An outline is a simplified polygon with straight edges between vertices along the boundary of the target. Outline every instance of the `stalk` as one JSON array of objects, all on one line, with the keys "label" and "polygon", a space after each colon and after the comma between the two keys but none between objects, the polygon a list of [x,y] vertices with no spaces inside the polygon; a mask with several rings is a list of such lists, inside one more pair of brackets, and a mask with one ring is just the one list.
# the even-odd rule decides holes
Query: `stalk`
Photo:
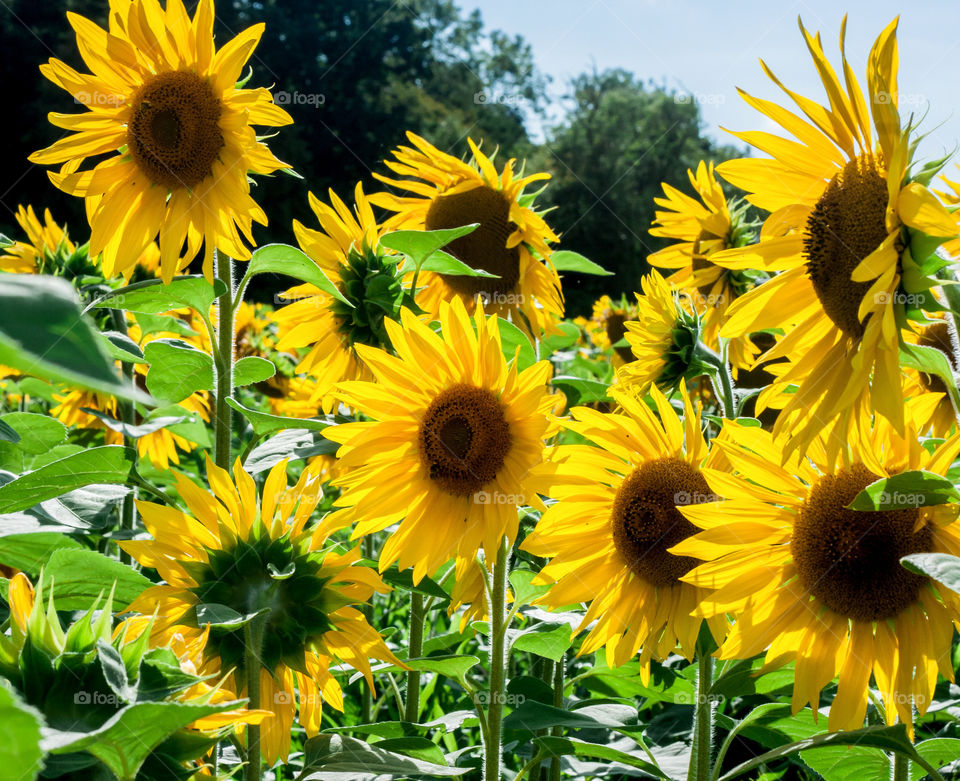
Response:
[{"label": "stalk", "polygon": [[698,665],[693,731],[693,737],[688,776],[689,781],[708,781],[710,777],[710,768],[713,725],[713,714],[712,705],[709,699],[709,693],[712,683],[714,659],[708,654],[698,651],[697,659]]},{"label": "stalk", "polygon": [[[425,619],[424,596],[415,590],[411,594],[409,649],[408,658],[417,658],[422,656],[424,623]],[[405,711],[404,719],[409,722],[417,724],[419,717],[421,671],[417,670],[410,670],[407,674]]]},{"label": "stalk", "polygon": [[216,276],[226,284],[226,292],[217,300],[217,312],[216,341],[213,345],[215,369],[215,415],[214,419],[215,435],[215,464],[225,470],[230,471],[232,427],[232,408],[226,403],[233,391],[234,341],[234,318],[237,301],[234,301],[233,262],[229,256],[215,251]]},{"label": "stalk", "polygon": [[[261,667],[260,656],[262,648],[262,638],[264,622],[262,616],[256,616],[244,625],[244,662],[249,710],[258,710],[261,705],[260,671]],[[260,743],[260,726],[256,724],[247,724],[247,738],[246,763],[244,771],[244,781],[262,781],[262,767]]]},{"label": "stalk", "polygon": [[491,643],[490,658],[490,686],[487,718],[488,732],[485,750],[484,781],[500,781],[501,767],[502,739],[501,728],[505,696],[506,660],[505,648],[506,626],[505,605],[509,547],[507,541],[503,540],[498,551],[493,570],[493,581],[490,598]]},{"label": "stalk", "polygon": [[[554,668],[553,691],[553,706],[556,708],[563,708],[564,677],[565,665],[565,655],[556,663]],[[549,776],[550,781],[560,781],[561,777],[561,756],[554,756],[552,759]],[[561,727],[553,727],[551,730],[551,736],[560,736],[562,731]]]}]

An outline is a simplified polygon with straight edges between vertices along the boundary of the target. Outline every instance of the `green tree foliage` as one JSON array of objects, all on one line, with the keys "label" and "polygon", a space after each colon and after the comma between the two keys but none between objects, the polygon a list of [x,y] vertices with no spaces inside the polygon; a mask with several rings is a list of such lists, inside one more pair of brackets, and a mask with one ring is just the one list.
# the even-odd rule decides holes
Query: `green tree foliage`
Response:
[{"label": "green tree foliage", "polygon": [[585,313],[595,298],[620,289],[629,293],[639,288],[639,280],[647,270],[646,256],[665,244],[649,234],[655,208],[653,199],[662,193],[661,182],[668,182],[689,192],[686,171],[703,159],[725,160],[737,153],[729,147],[716,147],[702,135],[698,104],[665,89],[645,84],[629,71],[614,69],[583,74],[573,80],[571,93],[572,107],[563,123],[552,130],[541,152],[554,177],[544,199],[555,208],[548,220],[561,233],[563,248],[580,252],[616,274],[616,279],[568,275],[563,283],[569,314]]}]

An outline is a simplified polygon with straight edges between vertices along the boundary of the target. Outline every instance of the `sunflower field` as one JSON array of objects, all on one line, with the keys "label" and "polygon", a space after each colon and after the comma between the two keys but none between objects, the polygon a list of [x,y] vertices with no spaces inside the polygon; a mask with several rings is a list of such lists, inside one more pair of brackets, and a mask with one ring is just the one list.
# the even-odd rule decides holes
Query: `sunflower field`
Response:
[{"label": "sunflower field", "polygon": [[[262,23],[215,44],[213,0],[110,0],[107,28],[68,12],[85,72],[54,58],[35,67],[66,93],[30,160],[61,191],[82,199],[89,226],[70,233],[44,206],[22,204],[16,216],[21,233],[0,243],[0,781],[463,779],[915,780],[960,779],[960,393],[958,387],[960,187],[946,160],[922,158],[917,117],[899,108],[897,20],[882,29],[866,56],[846,58],[844,18],[837,53],[799,24],[826,102],[798,94],[762,66],[782,95],[778,102],[740,92],[766,130],[733,132],[750,156],[699,163],[685,181],[663,182],[651,234],[665,242],[623,280],[569,248],[542,197],[550,175],[496,153],[497,139],[472,139],[463,159],[399,128],[393,151],[349,192],[310,193],[311,221],[291,224],[297,246],[254,241],[272,206],[257,200],[256,177],[295,174],[297,160],[278,160],[269,145],[292,117],[257,78]],[[582,318],[565,311],[564,289],[585,275],[606,277],[610,291]],[[269,280],[283,285],[271,306],[251,295]]]}]

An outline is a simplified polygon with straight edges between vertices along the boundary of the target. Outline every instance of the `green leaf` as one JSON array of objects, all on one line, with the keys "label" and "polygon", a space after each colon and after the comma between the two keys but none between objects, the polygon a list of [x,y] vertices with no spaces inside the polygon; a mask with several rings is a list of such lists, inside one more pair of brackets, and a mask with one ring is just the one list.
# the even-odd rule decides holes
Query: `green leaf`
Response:
[{"label": "green leaf", "polygon": [[960,493],[947,478],[930,472],[916,470],[905,472],[875,481],[862,490],[847,507],[851,510],[872,511],[906,509],[960,502]]},{"label": "green leaf", "polygon": [[542,358],[547,358],[557,351],[564,350],[576,344],[580,338],[580,329],[573,323],[564,321],[557,324],[560,333],[547,336],[542,339],[539,344],[539,353]]},{"label": "green leaf", "polygon": [[24,453],[35,455],[46,452],[63,442],[67,434],[67,428],[59,421],[46,415],[23,412],[13,412],[0,416],[0,422],[14,431],[20,437],[17,446]]},{"label": "green leaf", "polygon": [[44,752],[40,746],[43,717],[36,709],[24,703],[16,693],[10,689],[4,680],[0,685],[0,766],[7,777],[21,781],[36,779],[43,766]]},{"label": "green leaf", "polygon": [[302,773],[297,781],[323,781],[335,774],[356,774],[364,776],[375,775],[378,779],[399,778],[457,777],[470,772],[470,768],[450,767],[384,750],[360,740],[335,734],[321,734],[308,740],[305,746],[306,756]]},{"label": "green leaf", "polygon": [[884,779],[890,776],[890,759],[884,752],[874,748],[844,745],[823,747],[816,749],[803,751],[798,755],[804,764],[828,781],[860,781],[864,779]]},{"label": "green leaf", "polygon": [[[0,563],[25,572],[31,576],[36,576],[57,550],[85,550],[79,542],[62,534],[54,532],[36,532],[25,534],[15,534],[0,536]],[[0,533],[2,533],[3,522],[0,518]]]},{"label": "green leaf", "polygon": [[526,700],[507,716],[503,723],[504,729],[524,730],[532,732],[557,726],[569,728],[592,729],[600,727],[613,729],[633,728],[638,725],[637,712],[635,708],[626,705],[610,704],[589,705],[573,711],[558,708],[531,700]]},{"label": "green leaf", "polygon": [[257,356],[246,356],[238,360],[234,366],[234,387],[240,387],[267,380],[276,374],[276,367],[271,361]]},{"label": "green leaf", "polygon": [[872,726],[856,730],[831,733],[823,733],[782,746],[755,757],[739,765],[721,776],[720,781],[728,781],[774,760],[783,758],[799,752],[829,746],[859,746],[865,748],[874,748],[903,754],[929,771],[934,769],[916,751],[907,736],[905,725],[899,724],[891,727]]},{"label": "green leaf", "polygon": [[99,599],[105,598],[113,585],[114,589],[114,606],[118,611],[127,608],[151,583],[145,576],[119,561],[92,550],[81,550],[64,549],[53,552],[44,569],[45,582],[53,584],[54,601],[58,610],[87,610]]},{"label": "green leaf", "polygon": [[17,444],[20,440],[20,436],[15,429],[1,419],[0,420],[0,441]]},{"label": "green leaf", "polygon": [[[394,588],[398,588],[410,592],[416,592],[445,602],[449,601],[449,596],[446,591],[430,577],[425,576],[414,585],[411,568],[399,571],[397,565],[393,565],[380,574],[383,581]],[[376,568],[379,563],[370,559],[362,559],[361,563],[365,566]]]},{"label": "green leaf", "polygon": [[[926,760],[934,767],[939,769],[948,764],[960,760],[960,739],[954,738],[933,738],[921,742],[915,745],[918,754]],[[922,769],[915,765],[910,765],[910,781],[917,781],[926,775]]]},{"label": "green leaf", "polygon": [[136,455],[134,449],[121,446],[102,446],[88,449],[50,463],[32,472],[27,473],[0,487],[0,514],[11,513],[27,509],[41,502],[61,495],[75,489],[94,484],[122,484],[126,482],[135,461]]},{"label": "green leaf", "polygon": [[136,363],[141,364],[145,363],[142,350],[136,343],[125,334],[115,331],[106,331],[101,333],[102,343],[106,351],[113,359],[130,363]]},{"label": "green leaf", "polygon": [[335,453],[339,445],[324,438],[318,431],[312,431],[302,428],[289,429],[276,434],[266,441],[254,448],[247,457],[243,466],[248,473],[255,474],[268,470],[284,459],[300,460],[323,454]]},{"label": "green leaf", "polygon": [[404,664],[411,669],[423,672],[432,672],[458,681],[462,683],[466,681],[466,676],[469,670],[480,663],[480,658],[470,655],[446,655],[441,656],[414,658],[404,660]]},{"label": "green leaf", "polygon": [[575,756],[587,759],[598,759],[616,762],[641,769],[657,778],[666,779],[671,778],[653,764],[639,757],[640,749],[637,749],[636,755],[621,751],[610,746],[596,744],[565,737],[546,736],[548,737],[534,737],[535,742],[546,752],[547,757]]},{"label": "green leaf", "polygon": [[287,275],[311,284],[349,306],[354,307],[343,295],[337,287],[325,274],[320,267],[298,248],[283,244],[270,244],[259,248],[252,253],[244,279],[247,280],[256,274],[275,273]]},{"label": "green leaf", "polygon": [[500,279],[499,275],[493,274],[482,269],[472,267],[464,263],[455,257],[441,250],[437,250],[421,265],[421,270],[452,276],[463,276],[493,278]]},{"label": "green leaf", "polygon": [[557,271],[566,271],[601,276],[611,276],[614,274],[608,271],[579,253],[568,250],[560,250],[551,254],[550,260]]},{"label": "green leaf", "polygon": [[385,234],[380,240],[380,245],[409,256],[413,261],[415,266],[419,267],[435,252],[459,237],[469,234],[479,227],[479,223],[474,223],[457,228],[428,231],[402,230]]},{"label": "green leaf", "polygon": [[934,347],[903,343],[900,350],[900,362],[902,366],[915,369],[929,375],[935,375],[945,382],[948,388],[956,389],[956,380],[952,369],[947,358],[943,352]]},{"label": "green leaf", "polygon": [[949,554],[941,553],[919,553],[905,556],[900,561],[905,568],[917,574],[926,575],[954,591],[960,592],[960,558]]},{"label": "green leaf", "polygon": [[560,376],[553,379],[552,384],[564,393],[569,407],[587,404],[593,402],[608,400],[607,392],[608,388],[607,384],[598,381],[566,376]]},{"label": "green leaf", "polygon": [[179,702],[153,702],[133,704],[122,709],[97,729],[91,732],[62,732],[58,730],[48,730],[40,744],[43,749],[53,754],[65,754],[86,751],[99,759],[122,781],[133,781],[142,764],[153,750],[169,737],[198,719],[237,708],[243,704],[239,701],[229,701],[216,704],[198,705]]},{"label": "green leaf", "polygon": [[159,399],[169,402],[180,402],[199,390],[210,390],[213,385],[214,370],[212,356],[183,341],[171,339],[158,339],[147,343],[144,356],[150,365],[146,378],[147,389]]},{"label": "green leaf", "polygon": [[92,408],[80,408],[84,411],[98,418],[110,429],[135,439],[176,424],[185,420],[185,415],[173,416],[160,416],[152,417],[140,425],[128,424],[110,417],[102,412]]},{"label": "green leaf", "polygon": [[73,287],[61,278],[42,275],[3,274],[0,278],[0,363],[34,376],[139,402],[153,406],[152,399],[118,375],[98,333],[81,313],[77,295]]},{"label": "green leaf", "polygon": [[444,754],[440,747],[427,738],[419,736],[407,736],[403,737],[390,738],[377,742],[376,749],[394,752],[409,757],[442,766],[446,766]]},{"label": "green leaf", "polygon": [[295,429],[321,431],[332,424],[326,420],[309,418],[305,419],[293,418],[270,414],[251,409],[243,405],[231,396],[226,403],[246,418],[253,428],[255,434],[260,437],[279,431],[287,429]]},{"label": "green leaf", "polygon": [[538,597],[541,596],[549,591],[549,585],[533,585],[532,580],[536,577],[537,573],[529,570],[517,569],[510,572],[509,576],[509,581],[512,587],[515,603],[522,605],[528,604]]},{"label": "green leaf", "polygon": [[117,290],[93,302],[87,309],[96,308],[109,308],[154,315],[163,313],[186,306],[207,315],[214,301],[226,292],[226,285],[221,279],[215,279],[213,286],[201,275],[186,275],[173,278],[169,284],[164,285],[162,280],[152,279],[135,283]]},{"label": "green leaf", "polygon": [[498,318],[497,323],[499,330],[503,355],[508,360],[512,360],[517,353],[517,346],[520,350],[518,357],[518,369],[522,371],[537,362],[537,354],[529,338],[521,329],[511,322],[502,318]]},{"label": "green leaf", "polygon": [[550,659],[556,662],[560,661],[572,643],[570,627],[564,623],[552,626],[539,624],[529,629],[523,630],[517,634],[512,644],[512,649],[527,652]]}]

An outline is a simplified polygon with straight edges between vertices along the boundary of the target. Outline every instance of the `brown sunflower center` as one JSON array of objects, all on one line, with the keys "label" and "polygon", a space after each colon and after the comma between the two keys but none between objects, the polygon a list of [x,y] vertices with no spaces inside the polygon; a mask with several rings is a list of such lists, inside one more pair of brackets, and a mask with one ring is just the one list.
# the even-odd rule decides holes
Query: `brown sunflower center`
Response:
[{"label": "brown sunflower center", "polygon": [[142,85],[133,98],[127,133],[127,144],[134,161],[153,183],[171,190],[194,187],[210,174],[214,163],[225,143],[219,124],[222,106],[207,81],[194,73],[175,71],[157,75]]},{"label": "brown sunflower center", "polygon": [[512,439],[509,425],[505,419],[502,406],[496,395],[489,390],[465,384],[456,384],[438,394],[427,408],[420,426],[418,437],[421,458],[431,477],[444,491],[457,496],[469,496],[480,491],[497,476],[510,449]]},{"label": "brown sunflower center", "polygon": [[700,562],[696,558],[671,555],[666,550],[699,531],[676,507],[710,501],[714,498],[705,479],[697,469],[678,458],[670,457],[644,463],[626,478],[618,490],[613,505],[611,523],[614,545],[624,562],[635,574],[654,586],[670,586]]},{"label": "brown sunflower center", "polygon": [[[944,353],[951,367],[956,371],[957,367],[957,357],[947,322],[940,322],[926,328],[921,332],[918,342],[921,346],[932,347],[937,349]],[[945,394],[949,391],[942,379],[937,375],[921,373],[920,378],[922,383],[927,390]]]},{"label": "brown sunflower center", "polygon": [[480,186],[466,192],[438,196],[431,205],[425,219],[425,229],[430,230],[450,229],[474,223],[480,223],[473,232],[455,240],[443,249],[468,266],[495,274],[498,278],[443,275],[444,280],[455,292],[472,297],[482,293],[507,294],[515,290],[520,277],[520,247],[507,248],[507,239],[518,227],[509,220],[509,202],[501,192],[486,186]]},{"label": "brown sunflower center", "polygon": [[[636,318],[628,318],[623,312],[612,312],[605,318],[605,330],[607,337],[612,345],[616,345],[616,343],[623,339],[626,333],[626,323],[636,321]],[[636,359],[629,346],[613,347],[613,349],[624,362],[631,362]]]},{"label": "brown sunflower center", "polygon": [[888,511],[857,511],[845,509],[861,490],[879,478],[859,463],[849,470],[823,477],[812,490],[801,508],[791,542],[791,551],[801,584],[834,612],[855,620],[872,621],[893,617],[915,602],[926,578],[909,572],[898,563],[904,555],[932,550],[932,531],[927,523],[916,529],[920,511],[914,508]]},{"label": "brown sunflower center", "polygon": [[858,339],[863,335],[864,327],[858,316],[858,309],[871,284],[867,282],[853,282],[850,277],[854,269],[881,244],[887,236],[885,220],[888,196],[886,180],[873,156],[862,155],[847,163],[843,169],[831,179],[807,220],[803,241],[808,275],[826,314],[846,335]]}]

